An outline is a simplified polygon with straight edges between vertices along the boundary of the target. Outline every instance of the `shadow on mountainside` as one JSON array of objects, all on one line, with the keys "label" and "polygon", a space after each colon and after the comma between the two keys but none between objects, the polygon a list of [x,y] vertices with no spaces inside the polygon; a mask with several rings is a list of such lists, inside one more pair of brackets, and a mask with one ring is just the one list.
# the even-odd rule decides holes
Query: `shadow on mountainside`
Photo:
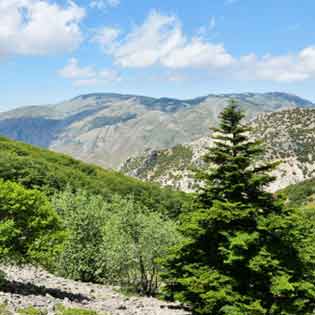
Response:
[{"label": "shadow on mountainside", "polygon": [[30,283],[26,283],[15,281],[5,281],[0,290],[3,292],[27,296],[30,295],[39,295],[43,296],[48,295],[58,299],[63,299],[68,298],[72,302],[77,302],[88,301],[91,299],[84,295],[80,294],[76,294],[55,288],[47,288],[43,286],[38,286],[34,284]]},{"label": "shadow on mountainside", "polygon": [[0,134],[14,140],[21,141],[33,145],[48,148],[53,141],[57,139],[60,134],[69,126],[73,123],[79,121],[97,113],[105,108],[105,106],[85,110],[70,116],[63,119],[58,119],[42,117],[26,117],[14,118],[0,119]]}]

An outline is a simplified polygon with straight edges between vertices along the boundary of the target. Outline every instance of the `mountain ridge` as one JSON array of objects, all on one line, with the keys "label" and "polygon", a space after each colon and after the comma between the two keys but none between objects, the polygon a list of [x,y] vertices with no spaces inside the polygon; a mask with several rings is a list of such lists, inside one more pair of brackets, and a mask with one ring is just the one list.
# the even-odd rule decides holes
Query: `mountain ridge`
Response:
[{"label": "mountain ridge", "polygon": [[157,98],[129,94],[101,93],[84,94],[63,102],[53,105],[24,107],[0,114],[0,134],[10,138],[70,155],[81,160],[108,168],[118,169],[129,157],[140,155],[148,149],[157,149],[170,148],[176,145],[193,141],[207,134],[209,126],[214,126],[217,122],[218,115],[231,99],[236,99],[248,113],[248,120],[256,117],[258,113],[278,111],[282,109],[299,107],[306,108],[311,108],[315,106],[312,102],[291,94],[279,92],[269,92],[267,93],[247,93],[211,94],[191,99],[181,100],[173,98]]}]

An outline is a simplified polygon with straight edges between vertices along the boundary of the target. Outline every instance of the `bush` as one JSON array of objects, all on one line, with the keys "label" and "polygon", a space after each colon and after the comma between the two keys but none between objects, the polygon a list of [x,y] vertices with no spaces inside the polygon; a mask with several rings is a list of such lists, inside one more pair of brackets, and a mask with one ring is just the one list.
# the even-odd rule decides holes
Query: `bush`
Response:
[{"label": "bush", "polygon": [[99,249],[102,243],[102,230],[109,212],[107,209],[109,205],[99,196],[90,195],[86,192],[82,191],[73,194],[69,188],[64,192],[56,194],[52,200],[55,207],[63,220],[64,227],[66,231],[66,239],[63,246],[63,250],[59,258],[57,269],[61,275],[69,277],[76,280],[91,282],[96,282],[100,281],[99,271],[97,267],[99,256]]},{"label": "bush", "polygon": [[105,277],[108,282],[120,284],[124,287],[128,287],[142,294],[151,295],[155,294],[159,286],[159,277],[160,269],[159,259],[168,253],[168,248],[176,243],[180,237],[175,224],[171,221],[162,218],[160,214],[152,212],[136,203],[132,200],[124,200],[120,198],[116,198],[112,205],[112,214],[105,224],[103,231],[103,243],[100,251],[102,259],[102,264],[101,269],[105,271]]},{"label": "bush", "polygon": [[53,203],[59,213],[63,219],[68,236],[64,246],[64,250],[59,261],[58,269],[62,275],[78,280],[94,282],[106,282],[112,284],[119,284],[137,291],[141,293],[150,295],[155,293],[159,284],[159,276],[160,266],[157,260],[166,254],[167,248],[175,243],[179,237],[175,223],[162,217],[157,213],[150,211],[132,199],[123,199],[118,196],[114,196],[111,203],[104,201],[101,197],[92,195],[82,191],[73,194],[69,189],[54,196]]},{"label": "bush", "polygon": [[6,182],[0,180],[0,254],[1,260],[5,260],[12,259],[19,262],[32,260],[36,255],[35,244],[45,238],[52,237],[55,232],[59,229],[60,220],[57,214],[45,196],[39,191],[31,189],[26,189],[19,184],[11,182]]}]

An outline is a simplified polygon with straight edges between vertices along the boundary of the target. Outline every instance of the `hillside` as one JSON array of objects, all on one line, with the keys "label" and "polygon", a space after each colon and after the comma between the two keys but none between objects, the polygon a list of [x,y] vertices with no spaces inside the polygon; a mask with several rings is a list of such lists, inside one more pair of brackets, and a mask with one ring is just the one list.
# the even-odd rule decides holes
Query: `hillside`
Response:
[{"label": "hillside", "polygon": [[71,155],[76,158],[87,162],[91,162],[107,168],[117,168],[130,157],[143,154],[147,149],[157,149],[170,148],[179,144],[188,143],[208,134],[208,126],[216,124],[218,114],[222,109],[232,98],[238,101],[248,113],[248,118],[252,118],[262,112],[271,112],[286,108],[298,107],[305,108],[314,107],[312,103],[296,96],[283,93],[247,93],[243,94],[233,94],[211,95],[188,100],[182,100],[166,98],[155,98],[131,95],[107,94],[95,94],[83,95],[56,105],[26,107],[0,114],[0,134],[10,138]]},{"label": "hillside", "polygon": [[[315,109],[291,109],[271,113],[259,114],[256,119],[251,122],[254,134],[254,138],[261,139],[266,143],[266,153],[264,158],[270,160],[280,160],[283,162],[273,174],[278,178],[269,188],[271,191],[275,191],[310,178],[314,177],[315,167],[314,161],[315,157],[314,149],[315,143]],[[203,164],[201,158],[212,141],[208,137],[204,137],[189,144],[179,145],[169,149],[148,151],[147,154],[137,157],[131,158],[123,165],[121,170],[128,174],[145,180],[158,182],[163,185],[167,185],[172,186],[179,190],[190,191],[194,189],[194,183],[192,176],[191,169],[197,165]]]},{"label": "hillside", "polygon": [[7,180],[17,181],[27,187],[34,187],[49,193],[58,190],[63,190],[68,185],[75,189],[83,189],[95,194],[100,194],[109,200],[115,193],[122,196],[131,195],[137,200],[152,209],[158,210],[162,212],[175,213],[181,206],[182,202],[185,197],[183,193],[174,192],[168,189],[161,189],[157,184],[145,183],[136,179],[128,177],[117,172],[105,170],[99,167],[81,162],[62,154],[55,153],[50,151],[0,137],[0,178]]}]

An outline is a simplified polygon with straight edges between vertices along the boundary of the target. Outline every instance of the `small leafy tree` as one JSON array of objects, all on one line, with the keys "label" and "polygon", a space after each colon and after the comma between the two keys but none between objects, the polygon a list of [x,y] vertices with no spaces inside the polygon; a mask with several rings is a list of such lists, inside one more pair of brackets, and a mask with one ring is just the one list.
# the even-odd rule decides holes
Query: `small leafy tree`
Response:
[{"label": "small leafy tree", "polygon": [[77,280],[92,282],[100,281],[100,272],[97,267],[99,263],[99,252],[102,242],[102,230],[107,218],[109,214],[108,205],[100,196],[92,195],[84,191],[80,191],[73,193],[69,187],[63,192],[57,193],[52,200],[53,204],[62,218],[64,227],[67,236],[63,246],[63,250],[58,260],[56,268],[59,273],[64,276],[70,277]]},{"label": "small leafy tree", "polygon": [[314,257],[309,249],[310,243],[302,240],[311,238],[306,229],[301,228],[301,220],[298,212],[285,208],[282,203],[264,189],[273,179],[268,173],[275,167],[276,163],[263,163],[258,161],[263,149],[259,141],[251,141],[248,134],[250,129],[242,125],[243,113],[234,102],[221,112],[219,128],[213,130],[214,146],[209,149],[205,159],[209,166],[206,171],[201,171],[198,175],[203,181],[195,204],[195,208],[183,218],[181,229],[186,237],[185,241],[175,247],[173,252],[166,260],[167,271],[164,275],[167,293],[191,307],[196,314],[219,315],[302,315],[313,314],[315,302],[314,269]]},{"label": "small leafy tree", "polygon": [[169,220],[162,218],[157,212],[152,212],[131,198],[124,199],[115,194],[110,202],[103,199],[99,196],[91,195],[83,191],[74,193],[69,190],[56,194],[52,202],[63,219],[67,235],[63,251],[59,258],[57,270],[63,275],[78,280],[97,282],[104,282],[112,284],[118,284],[129,289],[136,290],[140,293],[150,295],[156,293],[159,283],[160,264],[158,260],[166,254],[169,246],[174,244],[179,238],[176,224]]},{"label": "small leafy tree", "polygon": [[0,180],[0,258],[2,261],[7,260],[12,260],[16,262],[28,262],[39,256],[42,257],[47,255],[43,253],[40,255],[41,249],[37,247],[38,242],[44,244],[47,238],[55,239],[55,233],[60,230],[60,220],[57,214],[50,204],[44,194],[36,190],[26,189],[22,185],[12,182]]},{"label": "small leafy tree", "polygon": [[150,211],[132,199],[124,200],[119,197],[115,197],[111,206],[112,207],[111,216],[104,227],[103,234],[103,242],[101,254],[104,258],[103,263],[103,269],[109,282],[116,283],[145,295],[154,295],[159,288],[161,264],[158,260],[168,253],[168,248],[176,243],[180,238],[180,236],[175,223],[167,219],[162,218],[160,214]]}]

